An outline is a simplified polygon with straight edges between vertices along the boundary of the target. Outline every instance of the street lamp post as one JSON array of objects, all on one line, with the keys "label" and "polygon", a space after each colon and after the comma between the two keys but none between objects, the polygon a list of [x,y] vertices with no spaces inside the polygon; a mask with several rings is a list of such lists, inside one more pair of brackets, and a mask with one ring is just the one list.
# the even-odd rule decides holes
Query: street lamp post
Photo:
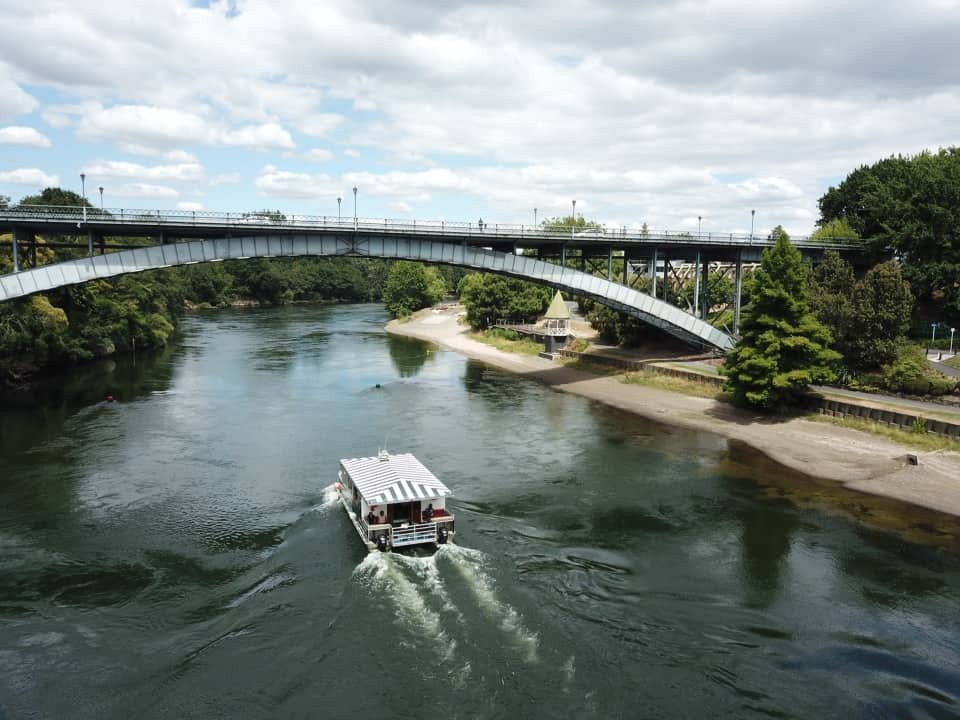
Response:
[{"label": "street lamp post", "polygon": [[700,238],[701,234],[702,216],[698,216],[698,241]]},{"label": "street lamp post", "polygon": [[935,345],[935,338],[936,330],[938,325],[937,321],[930,324],[932,328],[931,346]]},{"label": "street lamp post", "polygon": [[572,216],[575,224],[576,218],[576,214],[575,210],[576,204],[576,200],[572,200]]},{"label": "street lamp post", "polygon": [[950,350],[951,356],[953,353],[953,347],[955,328],[951,328]]},{"label": "street lamp post", "polygon": [[538,208],[535,207],[533,210],[534,214],[534,225],[536,228],[537,224],[537,216]]},{"label": "street lamp post", "polygon": [[751,213],[751,225],[750,238],[752,241],[754,234],[754,222],[756,210],[752,208]]},{"label": "street lamp post", "polygon": [[341,205],[342,199],[339,195],[337,198],[338,208],[338,223],[340,222],[341,218]]},{"label": "street lamp post", "polygon": [[103,200],[103,194],[104,190],[103,186],[99,186],[100,202],[101,212],[103,212],[104,205]]},{"label": "street lamp post", "polygon": [[85,173],[81,173],[80,175],[82,186],[82,215],[84,224],[87,220],[86,206],[85,185]]},{"label": "street lamp post", "polygon": [[358,189],[355,185],[352,189],[354,198],[354,225],[356,230],[357,224],[357,195]]}]

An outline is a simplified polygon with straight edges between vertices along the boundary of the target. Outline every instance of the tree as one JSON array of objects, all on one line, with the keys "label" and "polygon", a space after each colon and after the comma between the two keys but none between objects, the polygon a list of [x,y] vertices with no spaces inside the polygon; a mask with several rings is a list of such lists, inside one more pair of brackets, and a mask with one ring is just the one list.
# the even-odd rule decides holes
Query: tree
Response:
[{"label": "tree", "polygon": [[848,241],[861,239],[856,230],[851,226],[849,220],[845,217],[840,217],[823,222],[810,236],[810,240],[816,242],[829,242],[835,240]]},{"label": "tree", "polygon": [[910,325],[910,319],[913,306],[913,298],[909,284],[903,278],[898,264],[892,260],[873,267],[867,273],[863,281],[857,284],[854,296],[853,331],[845,344],[849,348],[847,357],[854,366],[864,368],[874,368],[892,362],[896,359],[899,345]]},{"label": "tree", "polygon": [[561,218],[555,217],[543,220],[541,223],[545,230],[552,231],[567,231],[602,230],[602,225],[595,221],[588,221],[581,215],[579,217],[567,216]]},{"label": "tree", "polygon": [[852,266],[835,251],[824,252],[823,261],[813,270],[811,286],[811,306],[818,317],[831,332],[835,347],[844,357],[849,359],[850,351],[849,342],[855,330],[855,299],[856,282]]},{"label": "tree", "polygon": [[44,205],[70,207],[70,206],[79,207],[85,205],[89,208],[93,207],[90,203],[77,193],[57,187],[49,187],[44,189],[41,193],[37,195],[26,196],[20,200],[20,205]]},{"label": "tree", "polygon": [[5,195],[0,194],[0,209],[5,209],[9,207],[10,197]]},{"label": "tree", "polygon": [[467,310],[467,322],[475,329],[485,329],[492,323],[499,319],[506,319],[529,322],[545,311],[552,297],[549,289],[529,282],[487,273],[474,273],[463,278],[458,287],[458,293]]},{"label": "tree", "polygon": [[396,317],[403,317],[415,311],[432,305],[442,300],[446,293],[446,287],[435,268],[429,268],[419,263],[408,261],[401,261],[394,264],[389,271],[384,292],[384,301],[389,312]]},{"label": "tree", "polygon": [[812,314],[809,303],[809,269],[803,262],[800,251],[790,243],[788,235],[779,228],[772,233],[777,237],[776,245],[764,251],[761,265],[755,273],[755,293],[749,305],[744,309],[740,341],[727,355],[722,371],[727,378],[726,387],[737,403],[768,411],[783,411],[800,397],[811,383],[831,381],[835,376],[833,367],[840,359],[840,354],[828,348],[832,340],[829,330]]},{"label": "tree", "polygon": [[868,247],[879,256],[888,256],[891,251],[901,260],[903,275],[910,283],[922,315],[960,322],[960,221],[960,148],[952,147],[933,153],[927,152],[911,157],[895,156],[854,170],[836,187],[832,187],[820,198],[821,226],[838,219],[846,219],[855,232],[867,239]]}]

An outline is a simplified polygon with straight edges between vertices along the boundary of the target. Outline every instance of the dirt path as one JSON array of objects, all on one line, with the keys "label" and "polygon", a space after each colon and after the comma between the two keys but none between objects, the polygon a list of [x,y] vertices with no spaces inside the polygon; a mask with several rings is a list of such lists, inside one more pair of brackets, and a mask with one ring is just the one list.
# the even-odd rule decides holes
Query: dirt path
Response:
[{"label": "dirt path", "polygon": [[429,341],[505,370],[529,377],[558,390],[583,396],[663,423],[712,432],[745,443],[782,465],[810,476],[838,482],[854,490],[893,498],[960,517],[960,452],[915,452],[919,457],[919,466],[906,463],[907,448],[877,436],[828,424],[799,419],[774,421],[714,400],[694,397],[643,386],[625,384],[615,377],[597,376],[540,358],[504,352],[466,337],[466,328],[458,323],[459,308],[423,310],[406,323],[392,321],[387,326],[387,332]]}]

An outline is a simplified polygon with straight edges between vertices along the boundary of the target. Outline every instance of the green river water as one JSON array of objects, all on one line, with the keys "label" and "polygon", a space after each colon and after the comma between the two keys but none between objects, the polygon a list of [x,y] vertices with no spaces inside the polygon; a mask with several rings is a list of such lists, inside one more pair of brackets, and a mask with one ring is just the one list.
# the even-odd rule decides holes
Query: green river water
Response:
[{"label": "green river water", "polygon": [[[177,343],[165,351],[86,368],[0,404],[0,718],[908,718],[960,717],[960,527],[956,520],[796,478],[717,436],[662,426],[510,375],[427,344],[385,335],[382,307],[368,305],[209,312],[187,317]],[[431,556],[367,554],[331,492],[339,458],[372,455],[381,447],[413,453],[453,490],[458,543]]]}]

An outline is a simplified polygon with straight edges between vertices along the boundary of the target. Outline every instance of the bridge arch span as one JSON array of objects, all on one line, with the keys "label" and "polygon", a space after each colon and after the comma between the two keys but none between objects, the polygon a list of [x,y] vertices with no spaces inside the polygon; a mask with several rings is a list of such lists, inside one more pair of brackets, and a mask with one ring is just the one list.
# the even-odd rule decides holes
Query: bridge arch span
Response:
[{"label": "bridge arch span", "polygon": [[366,236],[361,233],[346,232],[342,234],[312,235],[261,236],[197,240],[126,250],[48,265],[0,277],[0,302],[47,291],[65,286],[132,273],[198,263],[251,258],[364,256],[452,265],[516,277],[587,297],[660,328],[686,342],[724,351],[732,348],[735,341],[731,336],[670,304],[628,287],[576,270],[549,263],[530,257],[448,242],[402,237]]}]

